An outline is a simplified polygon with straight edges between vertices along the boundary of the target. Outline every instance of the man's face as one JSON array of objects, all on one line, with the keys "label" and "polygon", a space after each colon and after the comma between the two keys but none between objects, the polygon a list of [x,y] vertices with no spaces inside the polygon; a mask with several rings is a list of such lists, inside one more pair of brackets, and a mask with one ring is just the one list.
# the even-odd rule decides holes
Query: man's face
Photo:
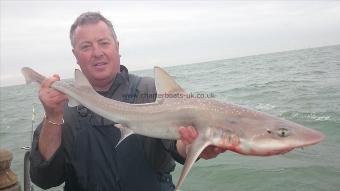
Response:
[{"label": "man's face", "polygon": [[77,62],[81,69],[88,79],[93,86],[101,86],[112,82],[116,75],[120,70],[119,44],[113,39],[111,31],[105,23],[101,21],[95,24],[88,24],[81,26],[77,27],[74,32],[74,49],[72,50],[77,60]]}]

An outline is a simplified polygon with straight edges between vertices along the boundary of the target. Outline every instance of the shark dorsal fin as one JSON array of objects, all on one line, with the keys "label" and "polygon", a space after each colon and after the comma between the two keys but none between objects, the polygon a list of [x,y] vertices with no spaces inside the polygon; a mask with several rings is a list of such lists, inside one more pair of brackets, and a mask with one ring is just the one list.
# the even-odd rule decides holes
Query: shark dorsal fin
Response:
[{"label": "shark dorsal fin", "polygon": [[182,87],[180,87],[170,75],[165,71],[161,68],[156,66],[154,69],[155,84],[156,86],[157,94],[163,94],[163,96],[166,92],[168,94],[171,93],[185,93],[185,92]]},{"label": "shark dorsal fin", "polygon": [[[80,87],[85,88],[91,91],[95,91],[92,86],[89,82],[85,75],[78,69],[75,69],[75,77],[74,86],[76,87]],[[80,105],[81,105],[79,101],[76,100],[71,97],[69,97],[69,99],[68,103],[69,107],[74,107]]]},{"label": "shark dorsal fin", "polygon": [[88,80],[85,76],[79,69],[75,69],[75,85],[78,86],[87,86],[92,87]]}]

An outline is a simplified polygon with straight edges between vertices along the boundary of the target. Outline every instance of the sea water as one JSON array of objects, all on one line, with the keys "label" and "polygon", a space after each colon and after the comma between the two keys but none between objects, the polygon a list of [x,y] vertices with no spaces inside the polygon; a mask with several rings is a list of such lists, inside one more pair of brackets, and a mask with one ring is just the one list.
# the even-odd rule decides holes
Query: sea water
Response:
[{"label": "sea water", "polygon": [[[220,191],[224,190],[233,191],[304,191],[340,191],[340,45],[331,46],[267,54],[221,60],[164,68],[187,92],[214,95],[215,99],[248,107],[296,122],[322,132],[326,137],[324,141],[319,144],[302,149],[298,149],[282,155],[267,157],[258,157],[244,156],[228,151],[211,160],[198,160],[187,177],[182,187],[183,191]],[[23,183],[23,160],[25,151],[19,148],[30,145],[32,124],[34,122],[33,129],[43,117],[43,109],[37,97],[38,85],[21,85],[1,88],[0,129],[0,147],[10,150],[14,156],[12,168]],[[153,76],[153,70],[136,71],[137,75]],[[176,182],[182,166],[178,164],[174,173],[174,182]],[[34,121],[32,121],[32,106],[36,107]],[[61,186],[50,190],[62,190]],[[35,190],[39,190],[36,186]]]}]

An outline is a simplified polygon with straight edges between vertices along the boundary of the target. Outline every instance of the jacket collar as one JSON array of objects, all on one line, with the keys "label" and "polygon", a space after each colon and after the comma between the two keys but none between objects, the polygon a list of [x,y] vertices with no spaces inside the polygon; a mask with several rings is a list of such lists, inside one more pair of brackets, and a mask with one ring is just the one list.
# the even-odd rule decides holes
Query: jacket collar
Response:
[{"label": "jacket collar", "polygon": [[128,82],[129,77],[128,70],[124,65],[120,65],[120,72],[116,74],[116,76],[109,90],[105,92],[97,92],[100,94],[106,97],[112,97],[112,96],[117,88],[121,86],[123,84],[127,84]]}]

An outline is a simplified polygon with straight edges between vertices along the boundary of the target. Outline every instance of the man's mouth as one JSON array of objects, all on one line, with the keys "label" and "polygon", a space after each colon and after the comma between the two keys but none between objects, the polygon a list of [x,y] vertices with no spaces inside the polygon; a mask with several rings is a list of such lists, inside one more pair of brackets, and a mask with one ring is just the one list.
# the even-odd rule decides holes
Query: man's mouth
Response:
[{"label": "man's mouth", "polygon": [[98,63],[94,63],[93,66],[96,67],[100,68],[101,67],[106,65],[108,63],[104,62],[96,62]]}]

